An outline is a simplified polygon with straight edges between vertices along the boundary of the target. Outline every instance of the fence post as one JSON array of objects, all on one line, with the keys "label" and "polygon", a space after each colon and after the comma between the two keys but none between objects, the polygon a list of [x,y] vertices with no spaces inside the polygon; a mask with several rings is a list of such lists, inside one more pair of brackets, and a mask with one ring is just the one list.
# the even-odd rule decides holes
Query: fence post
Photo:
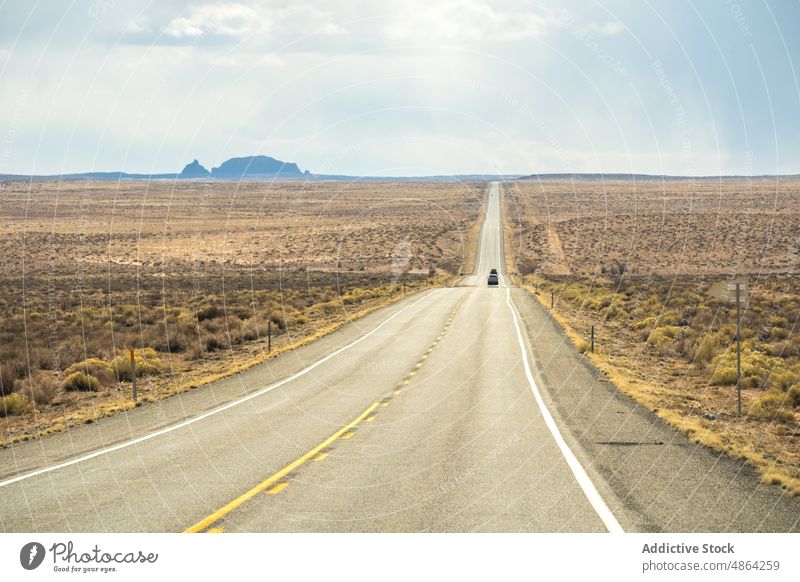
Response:
[{"label": "fence post", "polygon": [[132,393],[133,401],[136,402],[137,400],[137,391],[136,374],[135,351],[132,347],[130,350],[130,363],[131,367],[132,387]]},{"label": "fence post", "polygon": [[736,331],[737,347],[737,408],[738,416],[742,416],[741,384],[741,323],[740,300],[740,283],[736,282],[736,299],[737,321]]}]

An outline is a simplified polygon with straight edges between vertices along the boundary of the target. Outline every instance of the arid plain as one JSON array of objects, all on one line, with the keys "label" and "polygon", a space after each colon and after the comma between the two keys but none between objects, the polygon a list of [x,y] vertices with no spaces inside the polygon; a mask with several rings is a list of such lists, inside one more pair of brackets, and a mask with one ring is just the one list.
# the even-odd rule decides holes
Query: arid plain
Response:
[{"label": "arid plain", "polygon": [[[565,327],[575,343],[624,392],[631,395],[695,441],[749,460],[761,473],[765,482],[777,484],[796,495],[800,494],[800,383],[800,331],[797,324],[800,313],[800,181],[793,178],[767,179],[709,179],[617,181],[587,180],[526,180],[507,184],[505,205],[507,258],[516,281],[528,287]],[[737,415],[736,305],[720,297],[719,289],[736,277],[747,281],[747,295],[742,292],[741,323],[742,416]],[[591,351],[592,327],[595,335],[595,351]]]},{"label": "arid plain", "polygon": [[129,348],[136,349],[139,403],[181,392],[258,363],[285,350],[311,340],[372,309],[391,302],[416,289],[448,283],[471,266],[484,189],[482,184],[162,181],[81,182],[11,182],[3,184],[0,218],[5,227],[0,235],[0,339],[1,443],[26,440],[132,407]]}]

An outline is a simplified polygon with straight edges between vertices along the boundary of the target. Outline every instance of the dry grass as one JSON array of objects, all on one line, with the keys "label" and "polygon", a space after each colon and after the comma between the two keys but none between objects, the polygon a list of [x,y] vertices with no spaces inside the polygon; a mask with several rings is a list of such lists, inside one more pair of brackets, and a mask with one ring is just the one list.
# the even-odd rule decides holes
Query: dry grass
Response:
[{"label": "dry grass", "polygon": [[588,276],[619,273],[620,268],[636,276],[728,274],[737,271],[765,274],[797,273],[800,268],[797,227],[800,222],[800,183],[795,180],[754,179],[737,181],[689,180],[663,182],[655,181],[521,181],[507,184],[506,191],[509,197],[509,225],[516,230],[509,251],[521,273]]},{"label": "dry grass", "polygon": [[[550,309],[551,292],[555,298],[554,316],[580,351],[585,351],[592,324],[596,329],[597,352],[585,354],[617,386],[696,442],[747,460],[763,474],[765,482],[777,484],[794,495],[800,495],[800,387],[800,332],[796,324],[800,315],[800,285],[797,281],[800,204],[797,183],[756,182],[748,186],[758,199],[747,201],[742,182],[719,184],[688,182],[668,183],[664,193],[654,184],[605,184],[601,182],[514,184],[506,209],[517,228],[511,236],[511,272]],[[742,323],[743,418],[736,415],[735,308],[711,295],[711,290],[733,267],[726,258],[734,257],[737,270],[750,275],[751,292]],[[669,245],[647,226],[660,220],[673,235],[678,227],[688,229],[678,245]],[[718,238],[716,217],[736,226],[743,239]],[[565,265],[552,250],[552,237],[547,237],[548,220],[564,245]],[[714,421],[703,417],[708,411],[717,415]]]},{"label": "dry grass", "polygon": [[[427,286],[448,284],[464,271],[484,188],[476,184],[398,184],[162,182],[82,183],[6,184],[0,212],[5,227],[0,234],[0,396],[13,395],[0,443],[24,440],[131,408],[127,348],[136,348],[140,391],[143,403],[172,395],[258,364],[269,357],[312,341],[346,322]],[[266,354],[267,328],[272,328],[272,354]]]}]

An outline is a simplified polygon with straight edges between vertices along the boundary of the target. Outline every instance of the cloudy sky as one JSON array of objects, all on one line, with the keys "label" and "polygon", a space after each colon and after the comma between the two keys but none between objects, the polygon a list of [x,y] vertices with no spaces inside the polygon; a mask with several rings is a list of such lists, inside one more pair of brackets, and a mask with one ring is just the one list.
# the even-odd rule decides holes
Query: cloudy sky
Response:
[{"label": "cloudy sky", "polygon": [[294,162],[313,172],[361,175],[407,175],[459,173],[636,172],[689,175],[800,173],[800,33],[800,2],[792,0],[770,2],[741,0],[670,1],[387,0],[152,2],[117,0],[0,0],[0,173],[55,173],[94,170],[170,173],[196,157],[209,168],[232,156],[263,154]]}]

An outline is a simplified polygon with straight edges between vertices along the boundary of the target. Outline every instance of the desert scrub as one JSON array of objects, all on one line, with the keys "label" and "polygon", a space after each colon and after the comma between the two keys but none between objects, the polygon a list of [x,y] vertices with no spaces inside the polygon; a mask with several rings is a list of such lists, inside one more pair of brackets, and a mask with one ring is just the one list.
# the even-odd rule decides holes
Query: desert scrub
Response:
[{"label": "desert scrub", "polygon": [[794,385],[788,390],[788,394],[791,404],[796,407],[800,405],[800,385]]},{"label": "desert scrub", "polygon": [[[741,355],[741,364],[742,386],[755,388],[759,387],[764,388],[777,387],[785,390],[793,383],[796,376],[793,370],[788,367],[784,359],[770,356],[764,353],[748,347],[743,347]],[[730,348],[724,353],[717,357],[714,363],[715,367],[711,377],[711,383],[717,385],[732,385],[736,383],[737,377],[737,358],[735,348]]]},{"label": "desert scrub", "polygon": [[[138,377],[149,375],[157,375],[163,371],[163,366],[157,352],[152,348],[135,349],[136,373]],[[129,353],[122,351],[111,362],[111,366],[117,378],[121,381],[132,381]]]},{"label": "desert scrub", "polygon": [[65,375],[69,376],[76,372],[83,372],[88,375],[93,376],[104,386],[108,386],[115,382],[115,375],[112,366],[104,360],[97,358],[90,358],[81,362],[73,364],[65,370]]},{"label": "desert scrub", "polygon": [[706,334],[697,341],[694,348],[693,361],[697,366],[701,367],[712,361],[720,347],[720,339],[718,334]]},{"label": "desert scrub", "polygon": [[27,367],[24,361],[20,358],[7,356],[0,361],[0,396],[7,395],[13,391],[16,380],[24,377],[27,372]]},{"label": "desert scrub", "polygon": [[4,417],[14,415],[20,415],[27,414],[33,411],[33,407],[29,400],[24,396],[18,393],[13,393],[7,396],[0,397],[0,417]]},{"label": "desert scrub", "polygon": [[58,382],[53,373],[38,371],[34,371],[31,375],[23,379],[18,379],[15,383],[15,392],[23,395],[37,404],[48,404],[54,397],[58,387]]},{"label": "desert scrub", "polygon": [[577,351],[582,354],[587,352],[588,351],[590,346],[589,346],[588,342],[582,339],[579,339],[575,341],[575,346]]},{"label": "desert scrub", "polygon": [[679,346],[678,342],[687,331],[682,327],[671,325],[656,327],[649,335],[647,339],[648,345],[657,349],[659,353],[663,355],[674,354],[677,352]]},{"label": "desert scrub", "polygon": [[640,319],[629,324],[629,328],[633,331],[642,331],[645,335],[643,339],[647,339],[649,335],[651,330],[655,328],[657,321],[656,316],[648,316]]},{"label": "desert scrub", "polygon": [[66,391],[79,391],[86,392],[90,391],[95,392],[100,391],[101,385],[97,378],[84,372],[78,371],[67,376],[64,381],[63,386]]},{"label": "desert scrub", "polygon": [[786,405],[791,404],[788,394],[776,389],[770,389],[762,394],[753,402],[748,415],[751,418],[768,421],[791,422],[795,419],[794,414]]}]

